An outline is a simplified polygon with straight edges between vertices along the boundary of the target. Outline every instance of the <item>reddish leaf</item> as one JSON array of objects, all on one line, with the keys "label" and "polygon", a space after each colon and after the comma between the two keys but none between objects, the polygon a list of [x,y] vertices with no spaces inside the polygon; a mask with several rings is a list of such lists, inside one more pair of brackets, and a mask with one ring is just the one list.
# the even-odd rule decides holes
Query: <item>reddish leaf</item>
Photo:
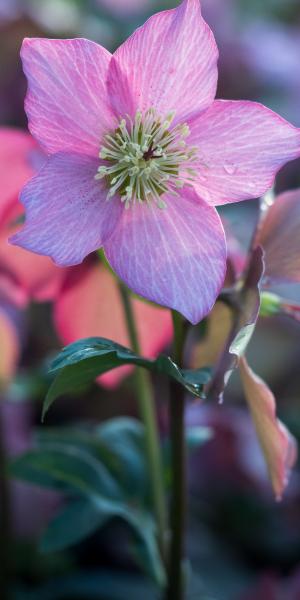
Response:
[{"label": "reddish leaf", "polygon": [[296,441],[284,425],[276,418],[276,406],[275,399],[271,391],[263,380],[258,377],[250,368],[247,363],[246,359],[242,357],[239,364],[241,376],[247,401],[250,409],[257,434],[266,462],[276,499],[280,500],[288,483],[289,474],[297,459],[297,452]]}]

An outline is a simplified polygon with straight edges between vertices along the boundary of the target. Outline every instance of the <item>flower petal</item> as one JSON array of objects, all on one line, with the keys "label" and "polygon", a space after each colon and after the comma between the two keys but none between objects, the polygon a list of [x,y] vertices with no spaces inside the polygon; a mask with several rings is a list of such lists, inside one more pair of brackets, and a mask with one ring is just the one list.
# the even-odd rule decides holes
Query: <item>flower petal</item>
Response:
[{"label": "flower petal", "polygon": [[277,171],[287,162],[300,156],[300,130],[294,127],[275,113],[258,103],[243,101],[230,101],[218,100],[201,116],[190,123],[191,133],[187,143],[198,146],[199,150],[199,174],[196,186],[198,193],[210,204],[219,205],[262,195],[272,184]]},{"label": "flower petal", "polygon": [[0,184],[1,188],[0,195],[0,224],[2,225],[6,217],[7,212],[11,210],[11,206],[15,204],[21,187],[33,176],[34,171],[30,162],[30,155],[36,148],[36,143],[29,134],[17,129],[9,128],[0,128]]},{"label": "flower petal", "polygon": [[200,4],[198,0],[184,0],[176,9],[160,12],[154,15],[125,42],[114,54],[109,70],[108,86],[112,103],[117,113],[123,115],[130,111],[133,116],[137,109],[144,110],[154,107],[163,116],[176,109],[176,119],[185,119],[202,111],[212,103],[215,96],[217,81],[217,67],[218,51],[212,32],[201,16]]},{"label": "flower petal", "polygon": [[265,275],[269,282],[300,282],[300,240],[299,236],[300,220],[300,189],[280,194],[272,205],[268,210],[259,230],[255,242],[258,245],[262,245],[265,253]]},{"label": "flower petal", "polygon": [[60,266],[67,266],[80,263],[90,253],[101,247],[104,241],[112,233],[124,208],[119,201],[106,201],[106,193],[103,182],[94,179],[97,170],[98,160],[78,155],[57,154],[50,157],[46,164],[41,170],[25,187],[20,198],[26,209],[26,220],[25,227],[11,238],[11,242],[31,251],[49,256]]},{"label": "flower petal", "polygon": [[113,126],[113,117],[107,97],[106,82],[108,67],[111,57],[110,53],[96,43],[84,39],[64,40],[31,39],[27,38],[23,43],[21,54],[23,62],[24,71],[28,79],[28,90],[25,106],[29,122],[29,129],[47,152],[52,153],[63,151],[68,151],[88,154],[94,156],[98,155],[101,135]]},{"label": "flower petal", "polygon": [[49,257],[39,256],[27,251],[22,248],[14,247],[7,243],[7,240],[0,238],[0,271],[5,271],[7,275],[6,279],[12,279],[20,294],[28,300],[32,299],[38,301],[48,301],[55,298],[61,285],[65,274],[63,269],[56,267]]},{"label": "flower petal", "polygon": [[275,399],[271,391],[262,379],[261,379],[250,369],[244,356],[240,361],[240,371],[246,397],[251,413],[261,447],[264,454],[275,495],[277,500],[281,499],[284,491],[288,483],[289,473],[296,461],[297,455],[296,441],[283,424],[276,418],[276,408]]},{"label": "flower petal", "polygon": [[[115,276],[99,262],[87,261],[83,264],[69,270],[65,283],[55,304],[54,318],[57,330],[64,344],[68,344],[85,337],[96,336],[106,337],[126,346],[130,346],[122,305]],[[140,342],[143,355],[150,358],[154,358],[172,338],[172,319],[169,311],[151,305],[136,298],[132,300]],[[132,371],[132,367],[121,367],[101,376],[100,381],[109,387],[115,387],[126,375]]]},{"label": "flower petal", "polygon": [[179,311],[193,323],[197,323],[212,308],[223,282],[226,269],[226,248],[224,232],[217,212],[198,197],[192,189],[182,189],[180,197],[164,196],[168,207],[160,210],[154,203],[149,205],[137,204],[131,209],[125,210],[117,228],[104,246],[107,257],[114,270],[135,292],[157,303]]}]

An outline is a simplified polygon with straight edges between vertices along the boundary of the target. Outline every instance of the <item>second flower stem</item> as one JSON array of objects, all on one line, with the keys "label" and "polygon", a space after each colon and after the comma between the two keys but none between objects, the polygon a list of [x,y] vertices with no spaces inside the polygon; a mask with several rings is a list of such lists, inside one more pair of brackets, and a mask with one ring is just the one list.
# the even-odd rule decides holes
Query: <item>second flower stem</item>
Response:
[{"label": "second flower stem", "polygon": [[[170,518],[171,540],[169,562],[167,600],[183,600],[185,596],[185,587],[183,563],[185,555],[185,527],[186,505],[186,454],[184,420],[184,411],[185,407],[184,388],[172,379],[170,386],[170,427],[171,449],[172,481],[171,511]],[[174,345],[173,356],[174,360],[178,366],[182,366],[185,337],[184,321],[180,315],[173,311],[174,337]]]},{"label": "second flower stem", "polygon": [[[149,375],[143,368],[136,368],[134,374],[134,380],[140,416],[145,428],[146,451],[152,494],[153,503],[157,522],[158,532],[158,539],[162,557],[165,558],[165,542],[167,523],[167,518],[163,476],[163,468],[160,445],[160,441],[157,423],[156,413],[151,382]],[[129,290],[119,281],[119,288],[125,315],[128,333],[132,350],[140,356],[141,352],[131,299]]]}]

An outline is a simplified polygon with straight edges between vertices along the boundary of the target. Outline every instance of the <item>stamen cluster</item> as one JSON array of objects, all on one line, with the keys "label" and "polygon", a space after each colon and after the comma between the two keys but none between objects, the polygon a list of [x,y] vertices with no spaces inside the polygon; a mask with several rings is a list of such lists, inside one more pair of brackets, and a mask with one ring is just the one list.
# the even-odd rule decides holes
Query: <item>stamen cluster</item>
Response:
[{"label": "stamen cluster", "polygon": [[136,113],[134,121],[128,115],[125,119],[121,119],[116,130],[105,136],[105,140],[99,154],[100,159],[104,161],[98,169],[95,179],[106,179],[109,190],[107,196],[107,200],[118,194],[127,209],[135,202],[150,202],[154,200],[159,208],[165,208],[166,205],[162,197],[166,192],[177,195],[176,190],[190,184],[196,174],[190,165],[196,160],[196,148],[187,146],[185,139],[191,134],[187,124],[178,124],[171,128],[175,113],[169,113],[163,121],[153,107],[143,114],[140,110]]}]

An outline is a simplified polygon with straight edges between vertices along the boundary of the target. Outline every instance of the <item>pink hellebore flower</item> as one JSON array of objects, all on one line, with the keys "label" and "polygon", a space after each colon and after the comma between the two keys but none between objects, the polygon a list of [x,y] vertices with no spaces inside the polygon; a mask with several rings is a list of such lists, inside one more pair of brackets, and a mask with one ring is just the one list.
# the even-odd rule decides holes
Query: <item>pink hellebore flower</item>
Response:
[{"label": "pink hellebore flower", "polygon": [[13,243],[38,253],[48,255],[60,266],[79,264],[86,255],[103,246],[108,260],[114,270],[135,292],[157,303],[178,310],[194,324],[209,312],[223,283],[226,267],[226,246],[222,224],[214,206],[261,195],[271,186],[276,172],[285,162],[300,156],[300,131],[260,104],[242,101],[215,101],[218,52],[212,32],[202,18],[199,0],[184,0],[178,8],[156,14],[140,28],[112,55],[99,45],[84,39],[64,40],[26,39],[23,44],[22,57],[29,84],[26,106],[30,130],[50,156],[47,163],[33,180],[24,188],[21,199],[26,209],[27,221],[24,229],[12,238]]}]

